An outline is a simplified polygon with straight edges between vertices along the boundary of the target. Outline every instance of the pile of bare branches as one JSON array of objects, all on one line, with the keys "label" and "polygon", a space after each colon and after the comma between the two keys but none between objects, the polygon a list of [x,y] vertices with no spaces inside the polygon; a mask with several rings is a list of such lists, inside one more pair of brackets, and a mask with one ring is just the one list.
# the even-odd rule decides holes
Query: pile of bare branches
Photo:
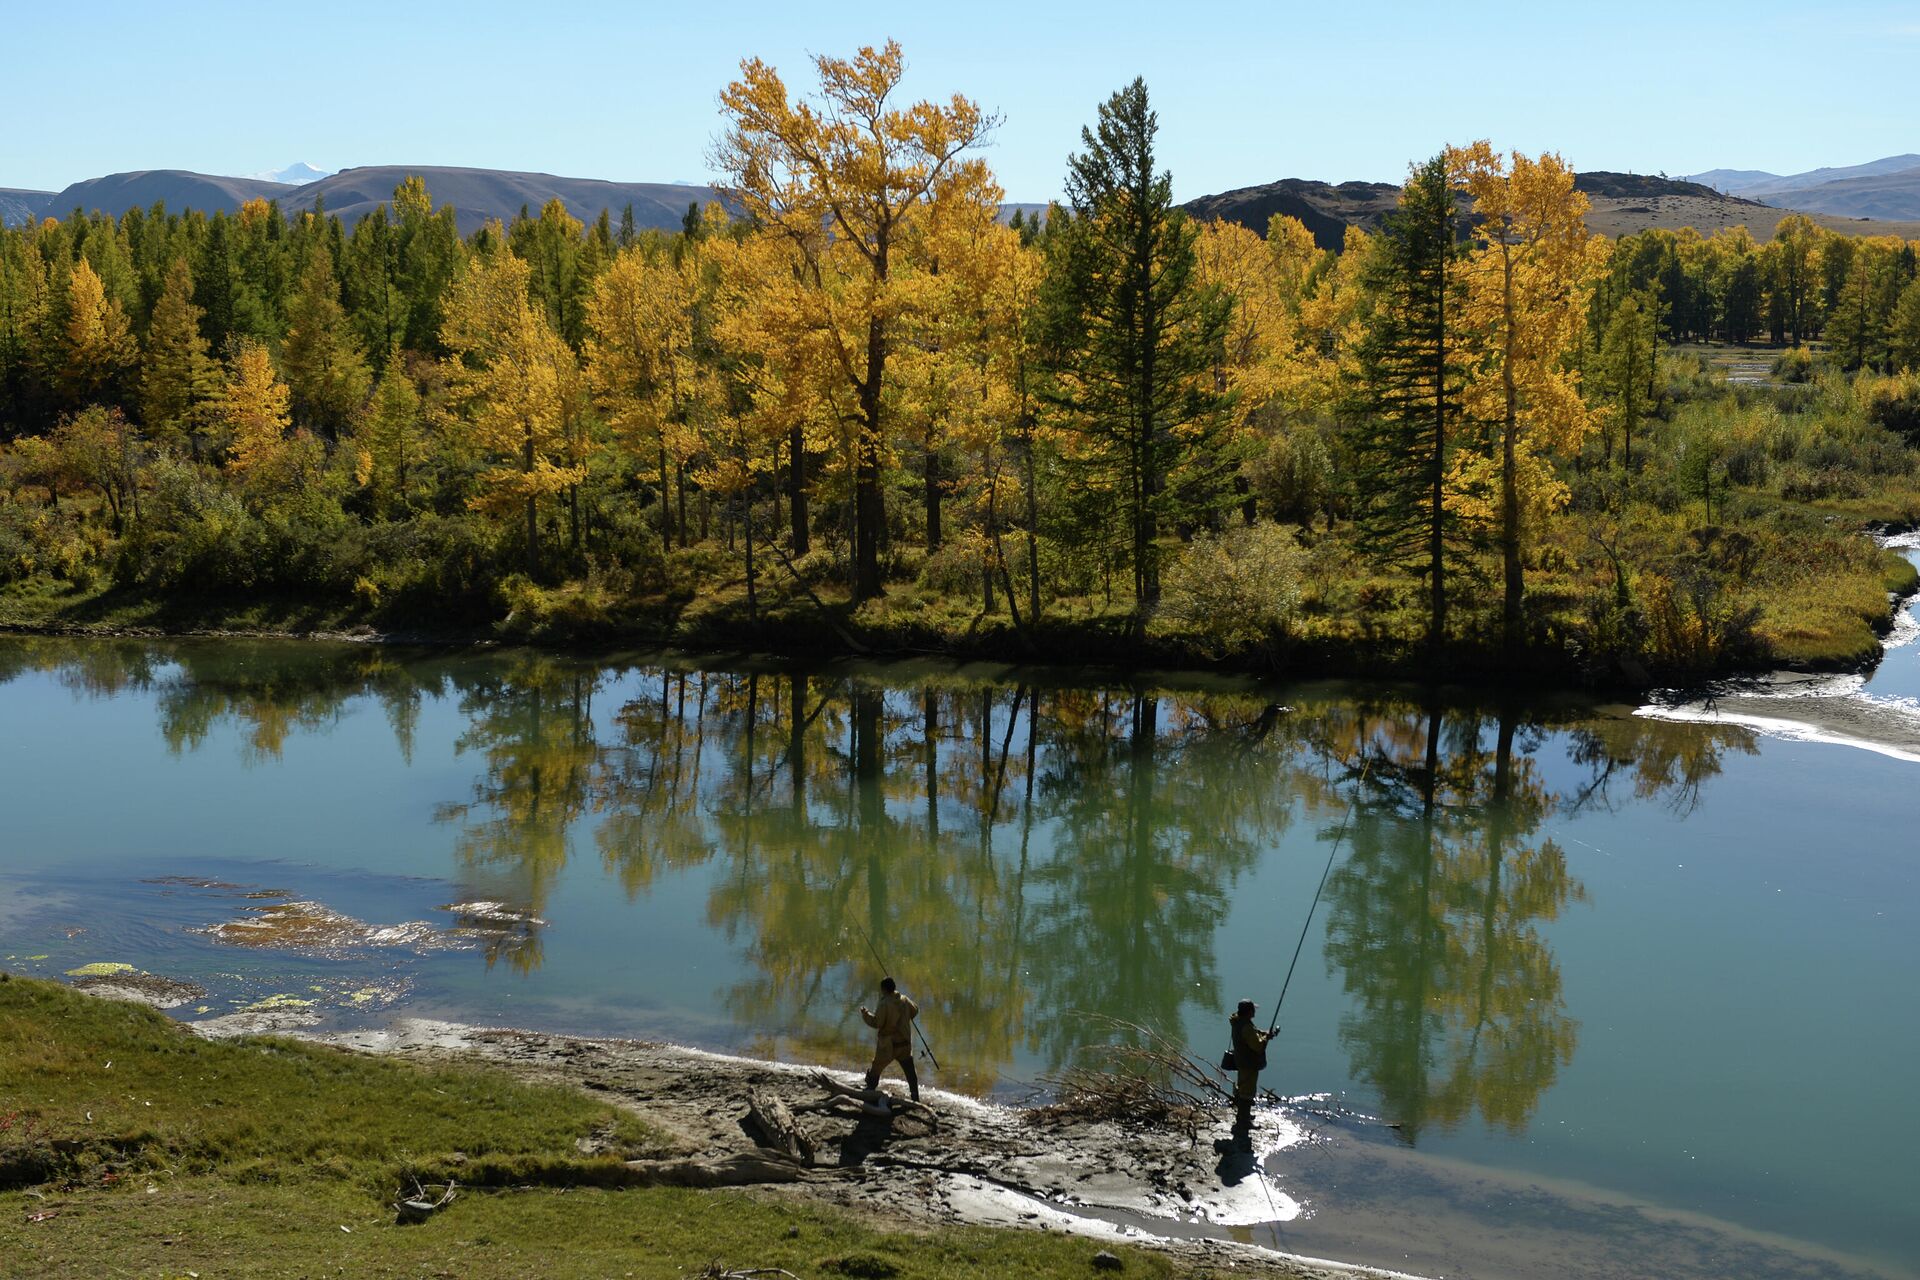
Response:
[{"label": "pile of bare branches", "polygon": [[1194,1141],[1213,1108],[1231,1098],[1215,1067],[1155,1030],[1123,1020],[1097,1015],[1085,1015],[1116,1033],[1108,1042],[1083,1048],[1083,1063],[1042,1079],[1055,1092],[1055,1102],[1028,1111],[1030,1121],[1040,1124],[1105,1121],[1141,1128],[1174,1129]]}]

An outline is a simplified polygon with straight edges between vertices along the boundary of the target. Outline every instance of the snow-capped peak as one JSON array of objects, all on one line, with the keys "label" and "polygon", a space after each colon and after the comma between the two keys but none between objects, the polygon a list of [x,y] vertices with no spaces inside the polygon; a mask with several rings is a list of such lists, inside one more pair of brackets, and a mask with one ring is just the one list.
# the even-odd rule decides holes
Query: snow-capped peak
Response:
[{"label": "snow-capped peak", "polygon": [[304,162],[296,162],[280,170],[256,172],[245,176],[252,179],[296,185],[304,185],[332,175],[333,171],[319,169]]}]

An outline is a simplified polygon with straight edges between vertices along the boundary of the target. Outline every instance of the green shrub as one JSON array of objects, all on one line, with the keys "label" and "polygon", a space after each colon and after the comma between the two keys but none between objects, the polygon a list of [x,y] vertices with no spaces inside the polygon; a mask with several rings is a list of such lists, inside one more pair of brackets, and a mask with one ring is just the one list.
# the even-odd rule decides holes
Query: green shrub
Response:
[{"label": "green shrub", "polygon": [[1237,526],[1220,535],[1201,534],[1165,570],[1160,615],[1216,653],[1234,651],[1268,639],[1283,628],[1299,601],[1307,556],[1292,530],[1264,521],[1248,526]]},{"label": "green shrub", "polygon": [[1773,377],[1782,382],[1792,384],[1804,384],[1813,380],[1814,358],[1810,348],[1799,346],[1786,351],[1776,358],[1771,369]]},{"label": "green shrub", "polygon": [[1909,372],[1883,378],[1863,378],[1857,389],[1864,413],[1868,421],[1886,430],[1897,433],[1910,443],[1920,445],[1920,375]]},{"label": "green shrub", "polygon": [[938,550],[926,556],[915,579],[920,587],[938,594],[966,598],[980,595],[987,570],[995,563],[991,541],[980,531],[969,530],[945,540]]}]

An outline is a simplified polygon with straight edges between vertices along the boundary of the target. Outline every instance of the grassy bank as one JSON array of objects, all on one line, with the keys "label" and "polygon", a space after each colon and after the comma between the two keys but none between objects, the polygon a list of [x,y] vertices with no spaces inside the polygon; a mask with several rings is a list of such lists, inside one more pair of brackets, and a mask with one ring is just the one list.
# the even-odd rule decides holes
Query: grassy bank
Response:
[{"label": "grassy bank", "polygon": [[[205,1041],[145,1008],[87,997],[58,984],[15,977],[0,983],[0,1276],[95,1275],[396,1275],[696,1276],[709,1267],[783,1267],[800,1276],[969,1277],[1087,1275],[1096,1245],[1038,1233],[958,1229],[925,1232],[892,1230],[841,1211],[741,1193],[660,1188],[604,1189],[626,1158],[663,1153],[668,1139],[643,1119],[568,1090],[525,1085],[487,1068],[420,1068],[282,1040]],[[453,1176],[471,1190],[422,1226],[396,1227],[389,1203],[405,1178]],[[1206,1275],[1140,1251],[1120,1250],[1130,1276]]]},{"label": "grassy bank", "polygon": [[[804,659],[932,654],[961,659],[1127,669],[1190,668],[1290,677],[1416,677],[1428,671],[1420,589],[1408,579],[1375,574],[1347,557],[1329,554],[1310,566],[1287,628],[1258,644],[1226,645],[1162,617],[1140,626],[1130,597],[1056,600],[1038,623],[905,579],[882,598],[855,608],[835,583],[762,582],[751,610],[740,579],[716,578],[695,594],[620,593],[590,579],[541,588],[522,584],[492,612],[453,614],[326,599],[161,597],[133,590],[34,578],[0,589],[0,630],[89,634],[355,635],[423,643],[503,642],[582,650],[638,645],[766,653]],[[1783,540],[1752,575],[1719,591],[1704,613],[1688,601],[1672,604],[1661,651],[1637,638],[1626,655],[1598,643],[1612,622],[1596,611],[1595,568],[1571,546],[1533,575],[1533,642],[1517,659],[1504,651],[1494,610],[1461,608],[1443,665],[1450,681],[1634,689],[1706,676],[1774,668],[1847,669],[1873,663],[1892,614],[1887,593],[1908,594],[1916,585],[1916,570],[1904,556],[1872,547],[1857,516],[1816,537]],[[1713,615],[1746,621],[1736,644],[1711,634]],[[1825,522],[1822,513],[1792,508],[1777,515],[1785,523]],[[1644,601],[1636,597],[1634,624],[1645,630]]]}]

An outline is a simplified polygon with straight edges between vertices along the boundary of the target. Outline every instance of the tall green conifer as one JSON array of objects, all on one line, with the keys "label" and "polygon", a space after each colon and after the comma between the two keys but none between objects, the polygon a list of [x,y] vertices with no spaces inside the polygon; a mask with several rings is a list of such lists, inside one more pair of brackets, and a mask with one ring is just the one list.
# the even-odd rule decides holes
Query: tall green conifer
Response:
[{"label": "tall green conifer", "polygon": [[281,363],[291,394],[295,424],[337,437],[365,399],[370,379],[367,365],[351,334],[339,296],[339,287],[325,240],[315,238],[310,245],[308,259],[299,289],[287,309],[287,331]]},{"label": "tall green conifer", "polygon": [[1447,491],[1449,464],[1463,427],[1463,392],[1472,358],[1459,322],[1464,302],[1463,246],[1458,230],[1460,211],[1443,154],[1413,168],[1397,208],[1377,240],[1365,273],[1374,308],[1359,350],[1358,388],[1349,440],[1354,464],[1351,479],[1357,541],[1376,561],[1404,568],[1428,579],[1428,651],[1437,657],[1446,634],[1450,561],[1465,538]]},{"label": "tall green conifer", "polygon": [[1082,130],[1083,153],[1070,157],[1066,186],[1072,213],[1047,240],[1048,266],[1042,302],[1054,376],[1052,398],[1072,431],[1080,435],[1126,521],[1137,602],[1148,607],[1160,597],[1158,540],[1164,521],[1219,493],[1232,465],[1208,447],[1222,424],[1225,401],[1213,380],[1232,300],[1203,284],[1195,274],[1197,230],[1173,203],[1170,173],[1157,169],[1153,143],[1158,124],[1143,81],[1137,79],[1100,106],[1095,127]]},{"label": "tall green conifer", "polygon": [[142,420],[149,434],[178,448],[185,447],[197,453],[197,437],[204,420],[205,406],[218,395],[223,381],[200,329],[202,310],[193,303],[193,279],[185,258],[176,258],[167,273],[161,294],[155,305],[147,338],[140,400]]}]

